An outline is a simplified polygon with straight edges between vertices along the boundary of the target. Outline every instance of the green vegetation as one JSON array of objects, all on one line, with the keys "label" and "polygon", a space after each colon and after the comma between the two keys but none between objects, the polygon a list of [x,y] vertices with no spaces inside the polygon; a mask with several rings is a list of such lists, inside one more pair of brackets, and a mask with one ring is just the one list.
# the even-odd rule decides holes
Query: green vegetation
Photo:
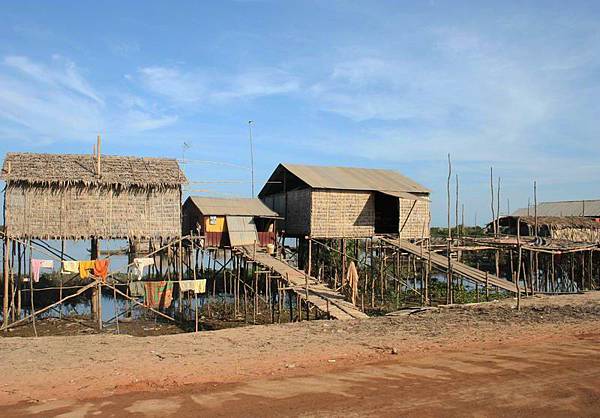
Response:
[{"label": "green vegetation", "polygon": [[[462,235],[471,237],[482,236],[484,235],[484,229],[479,226],[466,226],[458,225],[461,230]],[[433,227],[430,229],[431,237],[436,238],[446,238],[448,235],[448,228],[444,227]],[[453,236],[455,233],[457,229],[453,228],[452,229]]]}]

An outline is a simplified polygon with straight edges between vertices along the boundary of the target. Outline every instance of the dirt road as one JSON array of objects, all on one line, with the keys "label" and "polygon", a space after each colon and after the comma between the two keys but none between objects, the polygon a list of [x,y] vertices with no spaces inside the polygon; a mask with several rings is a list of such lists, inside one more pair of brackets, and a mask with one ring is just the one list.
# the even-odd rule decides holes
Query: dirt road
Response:
[{"label": "dirt road", "polygon": [[182,417],[203,416],[447,416],[579,416],[598,416],[600,407],[600,333],[593,335],[581,335],[563,342],[547,341],[540,345],[522,346],[484,351],[472,350],[422,356],[416,359],[402,359],[307,376],[257,380],[241,384],[231,384],[216,388],[205,385],[166,392],[116,396],[84,401],[57,400],[37,405],[18,405],[3,410],[5,416],[120,416],[124,413],[145,417],[174,416]]},{"label": "dirt road", "polygon": [[123,336],[95,335],[74,337],[0,338],[0,402],[4,416],[69,416],[122,415],[124,411],[142,416],[255,415],[412,415],[429,416],[452,415],[536,415],[590,416],[600,410],[600,295],[595,293],[576,297],[546,298],[525,301],[522,311],[516,311],[510,301],[482,306],[445,309],[398,317],[373,318],[365,321],[319,321],[226,330],[207,333],[138,338]]}]

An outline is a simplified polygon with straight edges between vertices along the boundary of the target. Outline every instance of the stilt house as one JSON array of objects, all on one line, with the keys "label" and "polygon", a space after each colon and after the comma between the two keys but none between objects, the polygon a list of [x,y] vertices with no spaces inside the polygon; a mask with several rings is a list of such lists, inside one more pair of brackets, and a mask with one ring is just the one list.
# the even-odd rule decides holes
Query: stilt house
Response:
[{"label": "stilt house", "polygon": [[6,233],[9,238],[40,239],[133,239],[172,238],[181,236],[181,187],[187,180],[175,159],[58,154],[7,153],[0,178],[6,182],[4,216]]},{"label": "stilt house", "polygon": [[[537,216],[537,236],[577,242],[600,243],[600,221],[586,217],[566,216],[562,217],[554,216]],[[498,219],[499,230],[500,234],[517,236],[517,227],[521,236],[535,236],[536,220],[535,216],[503,216]],[[486,232],[490,234],[493,233],[493,225],[491,222],[486,228]]]},{"label": "stilt house", "polygon": [[198,235],[204,238],[205,246],[221,248],[257,244],[263,246],[275,242],[275,221],[279,218],[278,214],[264,205],[259,199],[241,198],[215,198],[190,196],[183,205],[183,228],[184,234]]},{"label": "stilt house", "polygon": [[387,234],[399,236],[405,239],[429,238],[430,214],[430,190],[395,171],[390,170],[286,164],[279,164],[259,194],[260,199],[269,207],[283,216],[284,220],[278,224],[287,236],[298,237],[310,236],[314,238],[354,238],[371,237],[377,234]]}]

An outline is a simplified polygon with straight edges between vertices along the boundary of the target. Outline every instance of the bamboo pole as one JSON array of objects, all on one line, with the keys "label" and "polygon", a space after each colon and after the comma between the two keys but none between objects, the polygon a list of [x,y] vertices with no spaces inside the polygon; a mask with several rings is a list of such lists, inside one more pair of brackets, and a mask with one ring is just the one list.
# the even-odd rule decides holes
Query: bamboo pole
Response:
[{"label": "bamboo pole", "polygon": [[452,277],[451,254],[451,243],[452,239],[451,222],[451,206],[450,185],[452,169],[450,154],[448,154],[448,166],[447,189],[447,226],[448,230],[447,245],[447,276],[446,299],[446,303],[451,305],[452,301]]},{"label": "bamboo pole", "polygon": [[9,290],[9,255],[8,257],[10,243],[10,239],[5,236],[4,239],[3,262],[3,279],[4,283],[3,304],[3,328],[6,329],[9,322],[8,314]]},{"label": "bamboo pole", "polygon": [[45,312],[66,301],[70,299],[74,298],[78,296],[87,290],[90,289],[97,284],[93,282],[79,289],[78,291],[71,295],[69,295],[58,301],[41,309],[33,314],[33,313],[21,319],[9,324],[7,328],[11,328],[23,323],[31,319],[35,320],[34,319],[35,315],[38,315]]}]

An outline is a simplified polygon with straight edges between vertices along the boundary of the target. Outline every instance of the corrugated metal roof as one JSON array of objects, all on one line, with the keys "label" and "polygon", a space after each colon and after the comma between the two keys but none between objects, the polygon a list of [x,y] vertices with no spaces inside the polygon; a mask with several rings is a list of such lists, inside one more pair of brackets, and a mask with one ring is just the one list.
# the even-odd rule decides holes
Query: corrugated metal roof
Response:
[{"label": "corrugated metal roof", "polygon": [[[542,202],[537,205],[537,216],[543,216],[563,217],[570,216],[581,216],[600,217],[600,200],[581,200],[577,201]],[[528,216],[528,208],[522,208],[513,212],[513,216]],[[534,208],[533,206],[529,208],[529,215],[534,217]]]},{"label": "corrugated metal roof", "polygon": [[271,210],[258,199],[246,198],[218,198],[191,196],[188,199],[194,204],[203,215],[228,216],[255,216],[259,217],[276,218],[280,216],[277,213]]},{"label": "corrugated metal roof", "polygon": [[396,171],[390,170],[347,167],[320,166],[291,164],[283,163],[283,167],[313,188],[337,189],[346,190],[357,190],[388,191],[423,193],[429,193],[430,190]]}]

